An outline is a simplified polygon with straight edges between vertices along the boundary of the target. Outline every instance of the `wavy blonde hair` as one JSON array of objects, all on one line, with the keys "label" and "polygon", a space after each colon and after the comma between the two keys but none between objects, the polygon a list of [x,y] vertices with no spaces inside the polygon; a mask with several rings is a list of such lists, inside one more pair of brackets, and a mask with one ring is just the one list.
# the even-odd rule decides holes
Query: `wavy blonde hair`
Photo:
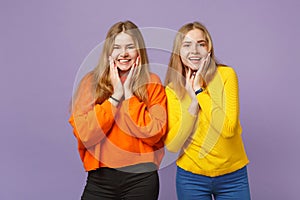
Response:
[{"label": "wavy blonde hair", "polygon": [[197,29],[202,30],[206,41],[208,45],[208,52],[211,52],[211,61],[207,68],[203,71],[202,76],[206,85],[211,81],[216,71],[217,66],[214,51],[212,39],[209,32],[204,25],[198,22],[194,22],[186,24],[179,29],[176,35],[174,40],[172,53],[170,59],[168,66],[168,69],[166,74],[165,85],[168,85],[174,89],[177,95],[181,98],[183,97],[186,91],[185,86],[186,69],[181,59],[180,54],[180,50],[184,39],[188,32],[192,30]]},{"label": "wavy blonde hair", "polygon": [[[110,79],[110,72],[109,57],[113,50],[113,46],[115,41],[115,37],[120,33],[123,32],[131,36],[135,44],[137,50],[140,57],[140,63],[137,69],[137,73],[132,77],[133,81],[133,91],[134,95],[138,97],[140,101],[147,102],[148,98],[146,85],[148,82],[150,75],[148,63],[148,58],[143,37],[139,29],[133,22],[129,21],[119,22],[113,25],[109,30],[107,34],[99,61],[98,65],[89,73],[81,80],[91,79],[91,89],[95,104],[100,104],[107,99],[113,94],[113,86]],[[81,85],[83,81],[79,84]],[[77,91],[75,94],[79,93]],[[78,95],[75,99],[79,97]]]}]

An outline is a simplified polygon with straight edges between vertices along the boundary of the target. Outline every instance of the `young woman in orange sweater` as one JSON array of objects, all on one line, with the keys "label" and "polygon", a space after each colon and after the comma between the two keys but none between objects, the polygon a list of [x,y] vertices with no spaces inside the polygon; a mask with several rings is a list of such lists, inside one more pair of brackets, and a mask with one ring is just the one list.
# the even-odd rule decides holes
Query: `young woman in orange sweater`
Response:
[{"label": "young woman in orange sweater", "polygon": [[176,181],[177,195],[179,200],[211,200],[212,196],[217,200],[230,199],[249,200],[250,196],[246,166],[249,162],[246,154],[244,148],[241,135],[242,131],[239,118],[239,106],[238,83],[237,76],[234,70],[230,67],[222,65],[216,63],[214,54],[214,50],[211,37],[205,26],[197,22],[189,23],[180,28],[176,36],[167,74],[166,79],[166,91],[168,103],[168,134],[165,141],[167,149],[174,152],[181,151],[177,160],[177,172]]},{"label": "young woman in orange sweater", "polygon": [[164,154],[163,145],[163,139],[166,132],[167,117],[166,112],[166,98],[165,91],[158,76],[149,72],[148,59],[142,34],[136,25],[129,21],[115,23],[108,31],[98,66],[82,79],[72,101],[72,114],[69,121],[73,127],[74,133],[78,141],[78,149],[85,169],[88,173],[87,182],[81,198],[85,200],[102,199],[154,200],[158,198],[159,184],[157,170]]}]

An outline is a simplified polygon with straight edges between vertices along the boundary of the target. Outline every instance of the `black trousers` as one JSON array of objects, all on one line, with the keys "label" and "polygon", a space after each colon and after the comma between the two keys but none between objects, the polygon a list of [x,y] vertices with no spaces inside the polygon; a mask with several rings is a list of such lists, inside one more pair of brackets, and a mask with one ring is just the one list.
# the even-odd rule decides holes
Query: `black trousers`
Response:
[{"label": "black trousers", "polygon": [[100,168],[93,171],[88,172],[87,183],[83,192],[81,199],[84,200],[157,200],[159,192],[159,181],[158,174],[156,170],[152,171],[141,172],[137,173],[133,172],[135,168],[126,168],[126,170],[119,169],[105,168]]}]

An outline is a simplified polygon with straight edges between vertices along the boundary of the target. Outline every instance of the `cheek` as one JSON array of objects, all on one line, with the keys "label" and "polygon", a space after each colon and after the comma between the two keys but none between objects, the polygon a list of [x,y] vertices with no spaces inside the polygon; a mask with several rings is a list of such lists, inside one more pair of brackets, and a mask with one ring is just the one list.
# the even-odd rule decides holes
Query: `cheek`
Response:
[{"label": "cheek", "polygon": [[186,49],[181,49],[180,51],[180,55],[182,58],[186,58],[188,54],[188,50]]},{"label": "cheek", "polygon": [[187,60],[185,59],[187,59],[188,51],[184,50],[180,50],[180,57],[183,63],[186,64]]},{"label": "cheek", "polygon": [[135,59],[136,57],[137,59],[138,53],[136,50],[132,50],[134,51],[129,51],[129,53],[130,57]]},{"label": "cheek", "polygon": [[189,66],[190,64],[186,59],[182,58],[181,59],[181,60],[184,66]]},{"label": "cheek", "polygon": [[208,47],[206,46],[204,47],[202,47],[199,49],[200,55],[205,56],[208,54]]},{"label": "cheek", "polygon": [[111,55],[115,60],[117,58],[120,53],[118,50],[113,50],[111,54]]}]

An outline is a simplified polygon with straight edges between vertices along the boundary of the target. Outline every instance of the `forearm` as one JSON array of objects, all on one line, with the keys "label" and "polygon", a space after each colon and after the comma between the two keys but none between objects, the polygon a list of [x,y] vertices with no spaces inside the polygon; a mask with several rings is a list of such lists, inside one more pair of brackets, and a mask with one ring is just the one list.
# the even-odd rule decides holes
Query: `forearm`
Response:
[{"label": "forearm", "polygon": [[120,114],[117,120],[117,124],[126,132],[130,135],[134,136],[140,139],[144,142],[152,146],[159,141],[166,131],[167,120],[166,109],[166,99],[164,96],[160,102],[160,103],[155,104],[148,108],[145,102],[140,102],[134,95],[130,99],[124,100],[120,109]]},{"label": "forearm", "polygon": [[[177,121],[172,121],[172,123],[169,119],[169,130],[165,141],[166,147],[169,151],[174,152],[176,152],[180,150],[188,138],[192,133],[195,125],[195,123],[197,120],[197,116],[193,115],[186,110],[182,112],[182,115],[178,116],[178,118],[177,119],[173,118]],[[170,112],[169,115],[171,114]]]},{"label": "forearm", "polygon": [[105,136],[110,129],[114,122],[114,113],[116,112],[116,108],[113,107],[110,102],[106,101],[101,105],[97,104],[96,104],[93,109],[85,113],[78,114],[78,113],[72,115],[72,116],[69,120],[74,129],[75,135],[87,148],[96,144],[100,142]]},{"label": "forearm", "polygon": [[235,134],[237,129],[239,125],[239,106],[238,87],[237,78],[233,70],[231,70],[228,68],[223,78],[220,74],[217,74],[213,80],[208,86],[205,92],[197,95],[197,97],[201,110],[210,121],[210,123],[222,136],[226,138],[231,137]]}]

